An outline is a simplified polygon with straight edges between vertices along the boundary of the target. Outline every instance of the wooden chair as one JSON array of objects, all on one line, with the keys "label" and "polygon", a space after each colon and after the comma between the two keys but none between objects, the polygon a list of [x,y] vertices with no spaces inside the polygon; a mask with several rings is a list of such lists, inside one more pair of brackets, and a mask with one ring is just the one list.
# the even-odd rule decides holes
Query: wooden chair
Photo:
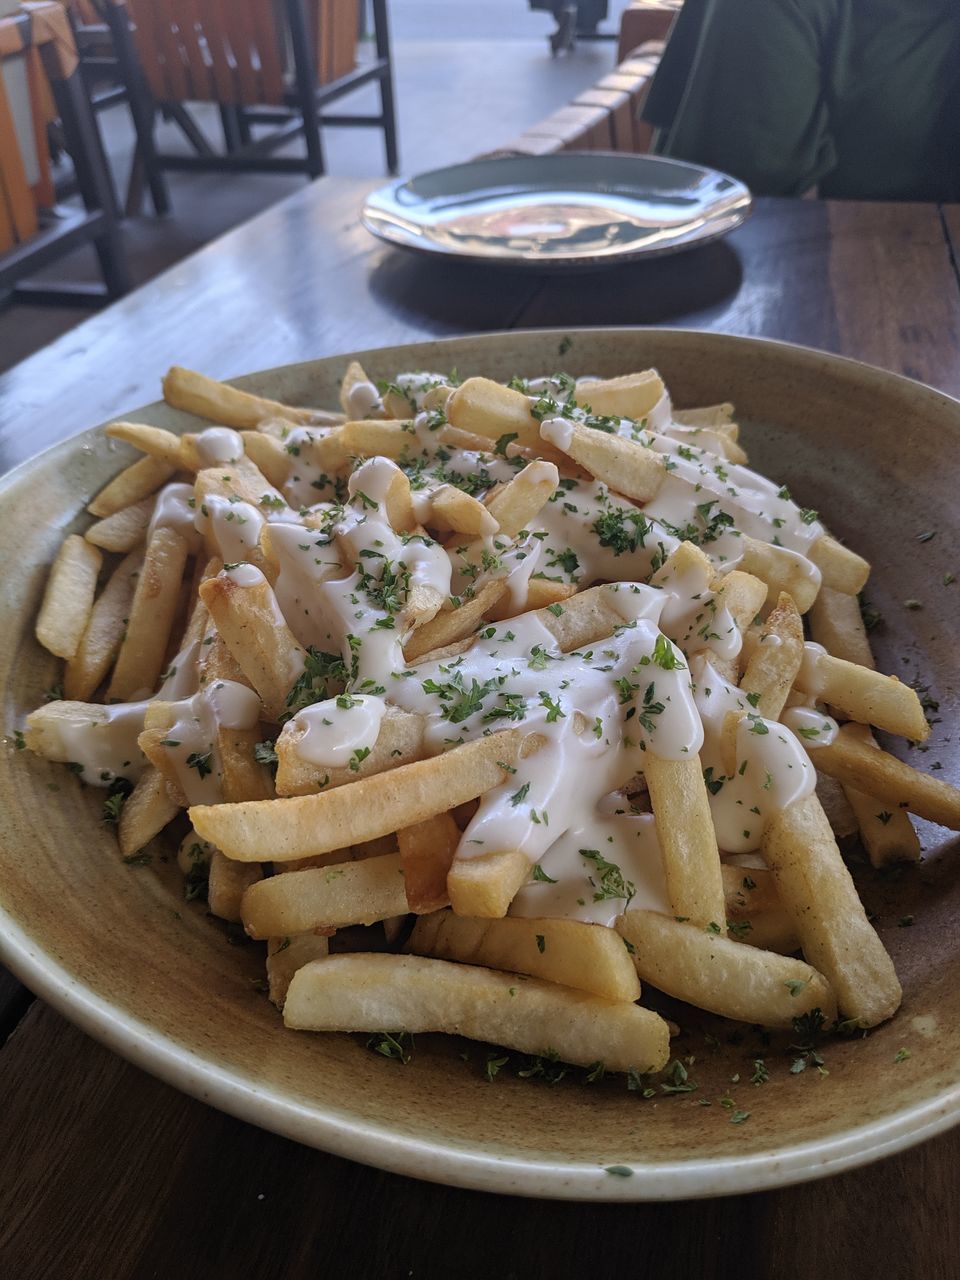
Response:
[{"label": "wooden chair", "polygon": [[[302,172],[314,178],[325,173],[321,126],[382,127],[388,171],[395,173],[398,161],[391,57],[385,0],[373,0],[375,58],[357,67],[358,0],[97,0],[105,8],[120,72],[129,97],[138,139],[138,149],[156,211],[163,214],[171,207],[164,171],[213,171]],[[181,155],[158,151],[154,134],[157,108],[172,115],[193,144],[195,155]],[[371,82],[379,87],[381,110],[375,116],[325,112],[327,105]],[[225,147],[218,152],[187,112],[185,103],[210,102],[219,106]],[[306,153],[299,157],[277,156],[271,153],[302,134]],[[269,126],[269,132],[254,139],[254,127]]]},{"label": "wooden chair", "polygon": [[[0,293],[10,290],[16,299],[62,305],[95,304],[122,295],[131,285],[114,215],[112,191],[99,146],[90,106],[77,65],[77,54],[63,9],[50,0],[33,0],[12,17],[0,19],[0,59],[25,59],[29,80],[32,126],[30,149],[36,175],[29,177],[3,83],[0,79]],[[46,126],[53,116],[58,116],[67,150],[73,162],[83,209],[53,208],[57,195],[52,184],[47,152]],[[94,246],[100,262],[104,285],[26,282],[28,277],[85,242]]]}]

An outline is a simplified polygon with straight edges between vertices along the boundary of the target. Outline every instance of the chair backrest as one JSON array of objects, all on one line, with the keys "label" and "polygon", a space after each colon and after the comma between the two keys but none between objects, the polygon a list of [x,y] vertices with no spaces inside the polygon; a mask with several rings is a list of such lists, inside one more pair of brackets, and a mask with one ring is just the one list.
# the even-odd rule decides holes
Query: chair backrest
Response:
[{"label": "chair backrest", "polygon": [[[226,105],[280,105],[284,100],[291,63],[286,0],[128,0],[139,58],[154,98],[163,102],[210,101]],[[315,38],[318,83],[326,83],[354,69],[359,0],[304,0],[304,7]]]}]

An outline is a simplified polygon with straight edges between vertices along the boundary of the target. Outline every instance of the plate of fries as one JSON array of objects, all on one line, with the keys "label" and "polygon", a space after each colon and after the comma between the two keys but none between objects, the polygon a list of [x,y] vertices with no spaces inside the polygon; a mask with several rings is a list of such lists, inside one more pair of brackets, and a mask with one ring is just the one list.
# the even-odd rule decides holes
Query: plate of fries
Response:
[{"label": "plate of fries", "polygon": [[0,527],[8,622],[0,646],[6,717],[0,869],[0,957],[24,982],[98,1039],[175,1085],[242,1118],[323,1149],[413,1176],[499,1192],[581,1199],[667,1199],[739,1192],[814,1178],[902,1149],[956,1122],[960,1100],[959,930],[957,662],[950,623],[960,617],[955,493],[960,404],[926,387],[853,362],[783,344],[682,331],[594,330],[483,335],[356,353],[220,382],[181,366],[166,374],[163,400],[56,446],[0,481]]}]

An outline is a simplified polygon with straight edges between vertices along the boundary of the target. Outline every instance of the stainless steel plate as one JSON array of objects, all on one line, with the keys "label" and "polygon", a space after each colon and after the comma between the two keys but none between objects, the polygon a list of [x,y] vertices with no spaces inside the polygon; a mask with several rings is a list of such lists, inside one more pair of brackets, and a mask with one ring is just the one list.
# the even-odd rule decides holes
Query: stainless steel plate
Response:
[{"label": "stainless steel plate", "polygon": [[653,156],[612,153],[561,153],[539,157],[515,156],[485,159],[429,172],[385,187],[370,195],[361,214],[362,223],[377,237],[400,247],[477,262],[550,271],[592,267],[674,252],[721,237],[741,224],[751,212],[751,194],[742,183],[726,175],[686,163]]}]

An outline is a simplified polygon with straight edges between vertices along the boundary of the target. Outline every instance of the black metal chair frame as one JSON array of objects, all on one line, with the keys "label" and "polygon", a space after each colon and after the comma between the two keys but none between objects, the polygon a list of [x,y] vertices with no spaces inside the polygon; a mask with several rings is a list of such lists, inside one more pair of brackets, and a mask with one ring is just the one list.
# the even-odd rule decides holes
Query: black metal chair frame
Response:
[{"label": "black metal chair frame", "polygon": [[[79,67],[66,79],[48,76],[76,175],[76,183],[85,210],[64,213],[29,239],[0,255],[0,293],[11,293],[13,300],[64,306],[76,305],[99,306],[128,292],[132,284],[118,230],[112,182],[106,168],[90,102]],[[97,253],[104,284],[26,282],[26,278],[75,248],[91,243]],[[29,14],[14,20],[22,22],[24,48],[32,42]]]},{"label": "black metal chair frame", "polygon": [[[165,171],[304,173],[313,179],[326,173],[321,127],[382,127],[389,173],[397,173],[398,155],[392,66],[386,0],[372,0],[376,58],[328,84],[319,85],[304,0],[283,0],[291,36],[295,88],[288,94],[286,106],[220,106],[226,151],[217,152],[181,103],[154,102],[136,50],[126,4],[106,7],[120,74],[126,88],[138,140],[138,151],[156,213],[163,214],[171,210]],[[368,83],[379,85],[381,113],[372,115],[328,113],[323,108]],[[195,149],[193,156],[158,151],[154,131],[158,109],[173,116]],[[306,143],[304,157],[275,156],[271,153],[302,134]],[[251,134],[254,125],[271,125],[271,133],[255,140]]]}]

